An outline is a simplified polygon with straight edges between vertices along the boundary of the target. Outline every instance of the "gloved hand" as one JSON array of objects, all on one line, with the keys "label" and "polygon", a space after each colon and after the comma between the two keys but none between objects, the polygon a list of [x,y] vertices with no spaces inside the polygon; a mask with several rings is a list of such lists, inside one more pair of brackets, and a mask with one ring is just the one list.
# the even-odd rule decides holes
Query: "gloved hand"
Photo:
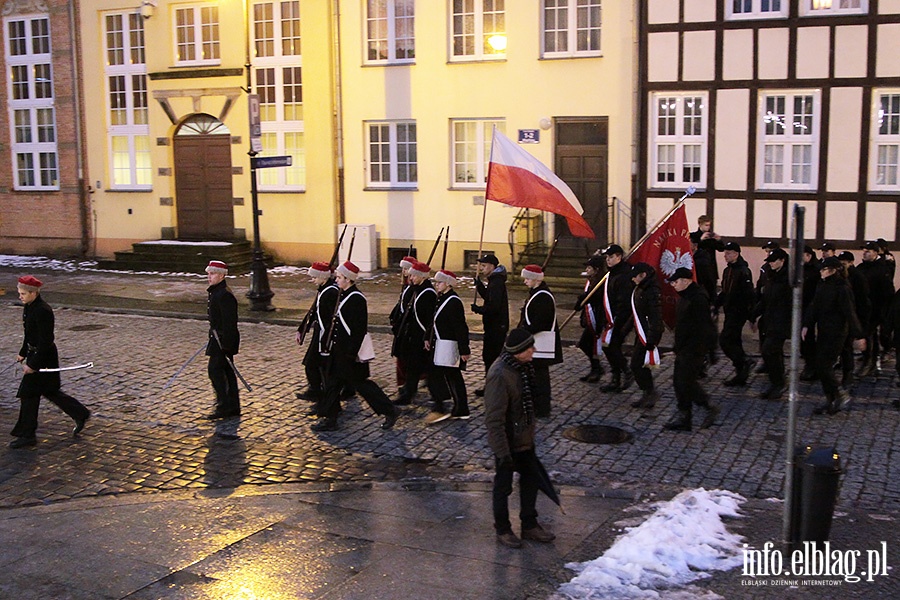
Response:
[{"label": "gloved hand", "polygon": [[474,303],[472,303],[471,308],[473,313],[478,314],[482,314],[482,307]]},{"label": "gloved hand", "polygon": [[645,346],[645,350],[648,352],[652,352],[656,349],[656,345],[652,344],[649,344]]}]

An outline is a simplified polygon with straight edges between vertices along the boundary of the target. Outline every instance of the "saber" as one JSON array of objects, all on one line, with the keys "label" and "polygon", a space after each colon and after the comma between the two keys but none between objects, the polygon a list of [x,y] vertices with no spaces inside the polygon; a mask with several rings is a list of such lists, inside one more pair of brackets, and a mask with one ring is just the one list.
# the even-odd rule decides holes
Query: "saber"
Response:
[{"label": "saber", "polygon": [[93,367],[93,362],[89,362],[82,364],[73,366],[56,368],[39,369],[35,372],[41,373],[60,372],[74,370],[89,368]]},{"label": "saber", "polygon": [[178,370],[167,382],[162,389],[166,390],[172,383],[208,346],[208,342],[202,345]]},{"label": "saber", "polygon": [[17,366],[15,365],[21,364],[17,361],[13,363],[0,370],[0,375],[4,374],[7,371],[11,368]]},{"label": "saber", "polygon": [[[236,375],[238,379],[242,382],[249,392],[252,392],[252,388],[247,382],[238,370],[234,364],[231,358],[223,352],[224,356]],[[218,332],[214,329],[212,329],[213,334],[218,344],[220,349],[223,347],[219,337]],[[354,233],[355,235],[355,228]]]}]

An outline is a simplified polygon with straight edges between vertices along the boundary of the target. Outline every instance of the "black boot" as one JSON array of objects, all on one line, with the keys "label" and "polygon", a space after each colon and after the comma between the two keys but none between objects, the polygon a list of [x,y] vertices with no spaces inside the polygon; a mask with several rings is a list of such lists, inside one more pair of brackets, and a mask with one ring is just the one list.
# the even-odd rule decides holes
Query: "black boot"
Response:
[{"label": "black boot", "polygon": [[812,365],[806,364],[800,375],[800,381],[808,382],[816,381],[818,378]]},{"label": "black boot", "polygon": [[679,431],[691,431],[691,415],[688,411],[679,410],[664,426],[664,430]]},{"label": "black boot", "polygon": [[599,382],[603,372],[599,359],[591,358],[590,361],[590,372],[586,375],[579,378],[580,381],[590,383],[594,383]]},{"label": "black boot", "polygon": [[725,381],[722,383],[727,387],[733,387],[746,385],[752,370],[756,363],[756,361],[748,358],[737,368],[735,374],[732,378]]},{"label": "black boot", "polygon": [[834,396],[832,395],[826,395],[826,401],[822,404],[815,408],[814,407],[813,414],[818,415],[826,414],[833,415],[839,411],[835,403]]},{"label": "black boot", "polygon": [[627,390],[631,386],[634,381],[634,377],[633,372],[629,369],[624,371],[622,379],[621,384],[618,391],[622,391]]},{"label": "black boot", "polygon": [[834,403],[836,406],[836,411],[841,410],[845,411],[849,410],[852,400],[851,395],[845,390],[839,389],[836,395]]},{"label": "black boot", "polygon": [[632,408],[652,408],[656,403],[659,398],[659,393],[654,389],[649,390],[644,390],[642,396],[638,401],[631,403]]},{"label": "black boot", "polygon": [[605,392],[618,392],[621,386],[621,373],[615,372],[612,375],[610,383],[600,388],[600,391]]},{"label": "black boot", "polygon": [[770,384],[760,395],[760,399],[771,400],[781,400],[783,395],[785,391],[785,387],[781,385]]}]

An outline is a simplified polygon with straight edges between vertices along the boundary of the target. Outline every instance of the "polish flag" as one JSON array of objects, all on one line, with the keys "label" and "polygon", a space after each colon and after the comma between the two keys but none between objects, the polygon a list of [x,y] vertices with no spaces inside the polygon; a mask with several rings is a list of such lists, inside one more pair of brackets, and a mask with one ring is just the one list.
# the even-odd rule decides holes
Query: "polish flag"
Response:
[{"label": "polish flag", "polygon": [[540,161],[518,146],[495,128],[493,135],[485,198],[506,204],[526,208],[532,208],[557,214],[565,217],[571,233],[576,237],[595,238],[595,234],[582,216],[583,209],[580,203],[568,185]]}]

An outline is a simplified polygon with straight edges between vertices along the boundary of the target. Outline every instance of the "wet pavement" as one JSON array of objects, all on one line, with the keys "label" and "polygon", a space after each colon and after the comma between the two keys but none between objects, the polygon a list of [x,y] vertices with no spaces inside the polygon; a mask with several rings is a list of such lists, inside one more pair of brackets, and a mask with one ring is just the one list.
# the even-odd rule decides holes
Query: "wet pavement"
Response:
[{"label": "wet pavement", "polygon": [[[46,283],[45,297],[56,309],[56,330],[62,365],[94,361],[94,369],[63,373],[63,388],[94,411],[82,436],[71,438],[71,422],[52,405],[42,404],[37,448],[0,451],[0,598],[544,598],[571,575],[563,563],[599,557],[634,513],[628,509],[691,487],[724,488],[747,496],[749,520],[734,522],[756,544],[780,539],[781,497],[787,404],[759,400],[760,375],[744,390],[721,386],[731,369],[721,361],[711,369],[706,387],[724,407],[716,427],[687,434],[661,431],[674,406],[670,358],[655,374],[664,401],[648,412],[630,408],[639,390],[609,396],[578,380],[587,368],[585,358],[572,346],[565,348],[565,362],[553,368],[554,414],[538,426],[538,452],[563,494],[566,517],[542,497],[538,510],[559,539],[552,546],[513,551],[496,546],[490,522],[491,455],[487,447],[481,400],[470,396],[473,419],[425,427],[426,391],[390,432],[379,430],[380,419],[358,398],[346,402],[339,431],[319,434],[309,431],[308,404],[293,397],[304,381],[294,331],[314,292],[305,277],[290,273],[270,277],[278,312],[253,313],[246,309],[247,277],[230,280],[242,304],[242,347],[235,363],[254,389],[242,392],[242,417],[213,424],[201,418],[212,409],[212,393],[201,356],[165,391],[164,383],[205,340],[205,279],[197,276],[128,275],[81,271],[37,273]],[[893,384],[893,360],[881,376],[858,383],[851,412],[828,418],[810,415],[822,395],[818,384],[801,384],[798,441],[836,446],[845,469],[832,540],[863,549],[882,539],[897,548],[900,477],[895,446],[900,436],[900,413],[890,405],[900,392]],[[391,395],[396,389],[385,324],[400,285],[395,274],[359,282],[369,301],[377,355],[372,375]],[[0,269],[6,293],[0,300],[0,355],[13,360],[21,340],[21,308],[14,306],[16,269]],[[562,433],[584,423],[617,426],[633,435],[630,444],[598,445],[572,441]],[[748,588],[733,571],[702,584],[725,597],[774,597],[772,589]],[[895,574],[878,582],[843,586],[835,597],[881,597],[898,586]],[[7,430],[15,420],[17,375],[0,379],[0,421]],[[478,361],[464,376],[471,395],[483,374]],[[807,597],[814,589],[777,590],[777,597]],[[512,287],[514,313],[526,294]],[[575,323],[565,330],[569,341],[580,332]],[[560,297],[559,306],[569,306],[574,298]],[[473,355],[480,356],[480,341],[474,341]]]}]

